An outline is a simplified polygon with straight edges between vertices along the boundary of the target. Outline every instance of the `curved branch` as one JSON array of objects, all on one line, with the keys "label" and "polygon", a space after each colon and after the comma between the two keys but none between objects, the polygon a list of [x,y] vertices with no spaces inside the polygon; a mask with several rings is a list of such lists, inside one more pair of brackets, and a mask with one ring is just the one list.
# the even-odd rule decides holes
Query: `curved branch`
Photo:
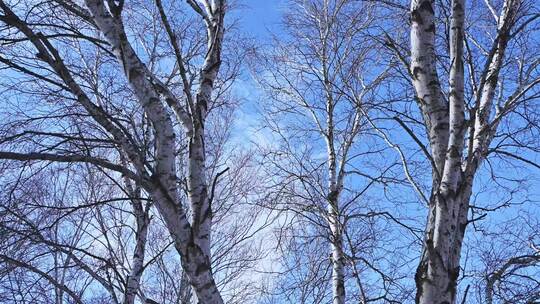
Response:
[{"label": "curved branch", "polygon": [[136,180],[140,180],[140,178],[137,174],[130,170],[120,165],[112,163],[105,159],[82,155],[61,155],[49,153],[18,153],[14,152],[0,151],[0,159],[4,159],[24,161],[37,160],[49,161],[56,162],[65,162],[69,163],[78,162],[88,163],[115,171],[121,173],[130,178]]}]

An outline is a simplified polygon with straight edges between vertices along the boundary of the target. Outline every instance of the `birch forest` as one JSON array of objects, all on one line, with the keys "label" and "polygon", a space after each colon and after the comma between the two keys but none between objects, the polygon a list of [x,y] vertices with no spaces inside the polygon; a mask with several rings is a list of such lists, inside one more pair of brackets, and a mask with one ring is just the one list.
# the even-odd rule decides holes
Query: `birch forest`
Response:
[{"label": "birch forest", "polygon": [[410,304],[540,304],[540,0],[0,0],[0,304],[9,304]]}]

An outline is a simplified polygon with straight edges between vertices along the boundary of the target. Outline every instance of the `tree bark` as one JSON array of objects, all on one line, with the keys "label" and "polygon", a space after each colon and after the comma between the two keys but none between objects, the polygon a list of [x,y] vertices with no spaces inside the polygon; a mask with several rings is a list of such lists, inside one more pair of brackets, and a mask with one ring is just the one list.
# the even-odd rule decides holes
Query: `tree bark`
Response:
[{"label": "tree bark", "polygon": [[331,240],[330,245],[331,253],[332,275],[332,286],[333,304],[345,304],[345,288],[344,284],[345,280],[344,270],[345,259],[343,249],[343,239],[342,230],[339,217],[339,206],[337,202],[336,192],[332,192],[329,196],[328,214],[331,234],[330,236]]},{"label": "tree bark", "polygon": [[343,250],[343,236],[342,227],[340,219],[340,213],[339,198],[342,187],[341,183],[343,179],[342,174],[342,169],[338,174],[336,150],[334,139],[334,101],[332,96],[326,71],[327,67],[324,65],[325,74],[324,74],[327,97],[326,95],[327,126],[325,134],[326,138],[328,158],[328,187],[329,193],[327,198],[328,200],[328,223],[330,230],[330,244],[332,272],[332,300],[333,304],[345,304],[345,276],[344,274],[345,258]]},{"label": "tree bark", "polygon": [[470,196],[470,187],[469,180],[462,180],[462,155],[465,131],[463,46],[464,32],[464,0],[453,0],[451,4],[452,8],[450,31],[450,57],[451,63],[449,79],[450,84],[449,107],[446,106],[442,96],[437,72],[434,47],[435,41],[434,2],[428,0],[412,1],[411,11],[412,19],[411,40],[412,60],[411,69],[420,107],[424,116],[432,152],[434,165],[433,183],[422,256],[415,277],[417,288],[416,302],[422,304],[450,304],[455,302],[457,284],[460,268],[460,253],[467,220],[468,203]]},{"label": "tree bark", "polygon": [[[470,195],[470,191],[452,196],[434,195],[430,203],[431,204],[428,217],[428,221],[421,260],[416,273],[415,279],[417,287],[416,303],[426,304],[430,303],[443,304],[448,304],[455,303],[456,297],[457,280],[460,272],[460,256],[463,239],[467,222],[467,212]],[[450,208],[457,210],[457,212],[451,211]]]},{"label": "tree bark", "polygon": [[[472,123],[467,126],[465,119],[464,74],[464,42],[465,0],[451,0],[450,32],[449,41],[450,51],[449,94],[448,107],[442,95],[436,68],[435,41],[434,0],[412,0],[411,5],[411,67],[412,81],[415,88],[420,109],[423,114],[430,144],[433,167],[433,181],[422,255],[415,278],[417,288],[416,303],[427,304],[455,304],[457,284],[460,270],[460,256],[465,232],[468,221],[467,216],[475,174],[487,154],[487,150],[497,127],[498,121],[490,122],[490,112],[493,107],[493,98],[511,29],[514,24],[520,4],[520,0],[506,0],[498,24],[498,32],[487,59],[487,63],[475,93],[476,107],[470,111]],[[464,158],[466,130],[469,132],[468,153]]]}]

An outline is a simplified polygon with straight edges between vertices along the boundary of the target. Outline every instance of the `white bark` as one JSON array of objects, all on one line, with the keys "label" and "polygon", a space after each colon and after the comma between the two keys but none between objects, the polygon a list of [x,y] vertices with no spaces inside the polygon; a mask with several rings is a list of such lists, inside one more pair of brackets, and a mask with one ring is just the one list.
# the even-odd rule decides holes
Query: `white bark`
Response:
[{"label": "white bark", "polygon": [[[352,125],[344,141],[340,146],[336,147],[336,142],[334,115],[335,102],[332,93],[333,89],[330,83],[326,65],[327,64],[323,64],[326,98],[326,113],[327,117],[326,126],[326,130],[320,130],[325,137],[327,147],[328,193],[327,198],[328,202],[327,209],[327,215],[330,232],[330,242],[332,273],[332,299],[333,304],[343,304],[346,302],[345,279],[345,269],[346,257],[344,253],[344,240],[340,201],[340,196],[343,189],[343,183],[345,176],[345,169],[348,159],[348,152],[356,137],[360,124],[361,111],[356,111]],[[335,150],[340,150],[342,153],[338,156]]]},{"label": "white bark", "polygon": [[422,111],[427,131],[431,143],[431,151],[436,167],[433,169],[436,175],[440,175],[443,169],[445,154],[448,142],[448,107],[442,98],[440,84],[436,66],[435,43],[435,30],[433,1],[427,0],[412,0],[411,5],[411,67],[412,79],[416,92],[418,103]]},{"label": "white bark", "polygon": [[328,220],[331,234],[330,236],[331,244],[330,242],[332,271],[332,304],[345,304],[345,288],[344,284],[345,280],[345,258],[343,250],[343,234],[339,217],[339,206],[336,192],[332,192],[329,194],[328,215]]},{"label": "white bark", "polygon": [[[465,0],[453,0],[451,4],[450,37],[450,60],[451,64],[449,76],[450,92],[448,109],[442,96],[436,69],[435,48],[434,0],[412,0],[411,5],[412,24],[411,31],[411,72],[420,108],[424,117],[434,162],[433,175],[433,185],[422,256],[415,278],[417,286],[416,302],[424,304],[440,303],[455,304],[457,283],[460,270],[460,255],[465,231],[468,221],[467,216],[474,178],[479,165],[487,153],[496,125],[490,124],[490,110],[493,106],[494,91],[497,85],[498,75],[503,60],[509,32],[520,1],[507,0],[500,21],[498,36],[494,43],[481,83],[476,93],[478,106],[473,127],[466,129],[465,116],[463,50],[464,44]],[[463,158],[465,135],[466,130],[470,133],[469,153]]]},{"label": "white bark", "polygon": [[[325,143],[325,167],[308,173],[302,172],[303,168],[315,167],[318,156],[299,155],[291,167],[284,168],[286,176],[299,180],[299,189],[283,190],[284,194],[290,191],[305,207],[294,212],[305,214],[316,213],[314,217],[323,219],[325,229],[324,242],[328,245],[330,289],[328,295],[333,304],[343,304],[347,302],[346,277],[347,270],[357,257],[347,256],[349,250],[345,242],[346,233],[344,225],[351,213],[344,206],[344,196],[348,201],[351,189],[344,186],[346,176],[353,167],[350,159],[355,158],[353,145],[358,138],[362,121],[369,106],[365,107],[363,98],[377,87],[384,73],[374,79],[369,76],[370,47],[357,46],[361,33],[372,25],[371,10],[352,1],[298,1],[284,23],[292,39],[276,46],[277,54],[261,60],[269,65],[267,71],[272,81],[266,76],[261,77],[262,87],[269,92],[272,99],[270,118],[278,127],[270,126],[278,135],[284,137],[286,155],[296,155],[295,145],[313,146],[315,142],[304,142],[285,131],[281,134],[282,123],[304,133],[311,140],[312,133]],[[296,287],[301,290],[306,286],[317,291],[306,291],[313,294],[320,292],[319,282],[312,282],[307,279]],[[323,185],[312,201],[307,197],[314,198],[311,189],[302,194],[302,185],[309,185],[317,189]],[[366,11],[356,15],[360,7]],[[293,203],[284,208],[296,208]],[[294,168],[297,160],[300,169]],[[348,298],[354,298],[353,290]],[[320,269],[318,265],[312,265],[315,269]],[[293,122],[297,118],[301,122]],[[288,113],[294,113],[289,118]]]},{"label": "white bark", "polygon": [[340,217],[340,211],[339,198],[342,186],[338,184],[337,170],[336,165],[337,161],[334,144],[334,135],[333,110],[332,99],[327,100],[328,107],[327,108],[328,113],[327,130],[328,170],[328,207],[328,223],[330,230],[330,243],[332,271],[332,286],[333,304],[345,304],[345,298],[344,273],[345,259],[343,248],[343,235]]},{"label": "white bark", "polygon": [[[468,198],[461,197],[458,188],[461,176],[461,165],[464,135],[464,80],[463,57],[464,19],[464,0],[452,0],[452,10],[450,36],[450,58],[451,56],[449,110],[442,112],[440,117],[435,117],[436,123],[445,128],[431,133],[430,142],[433,153],[444,153],[445,160],[435,156],[435,162],[439,167],[435,169],[443,174],[439,177],[435,177],[439,182],[434,183],[434,187],[439,187],[432,195],[425,239],[425,245],[421,263],[418,269],[416,280],[418,289],[417,298],[417,303],[454,303],[457,280],[459,273],[459,258],[465,223],[460,222],[462,211],[466,216],[467,208],[463,205],[468,202]],[[434,26],[432,3],[423,2],[415,9],[424,21]],[[434,74],[430,82],[439,81]],[[440,95],[439,100],[431,102],[444,103]],[[417,92],[422,92],[422,86],[419,85]],[[433,37],[427,38],[433,43]],[[432,114],[424,112],[428,117]],[[420,41],[426,38],[418,37]],[[425,108],[430,108],[430,102]]]},{"label": "white bark", "polygon": [[143,273],[144,266],[145,248],[148,230],[148,218],[143,215],[138,215],[137,218],[136,246],[133,253],[132,260],[132,264],[130,273],[127,278],[125,295],[124,304],[135,304],[135,299],[139,290],[140,282],[141,277]]},{"label": "white bark", "polygon": [[209,199],[208,186],[208,177],[206,173],[206,166],[205,162],[206,154],[204,149],[205,145],[205,134],[204,130],[208,107],[212,100],[212,96],[213,88],[221,62],[221,45],[223,38],[223,27],[224,7],[213,5],[214,12],[210,20],[211,24],[208,33],[208,53],[200,73],[199,81],[200,85],[196,97],[195,112],[193,116],[194,131],[189,144],[189,176],[188,183],[190,200],[193,207],[193,220],[195,232],[199,238],[204,252],[210,259],[210,238],[212,218],[212,211]]},{"label": "white bark", "polygon": [[[213,87],[221,64],[221,48],[224,32],[223,17],[224,19],[224,1],[213,1],[207,9],[206,17],[207,21],[207,47],[208,51],[202,68],[199,77],[199,88],[196,96],[195,105],[195,112],[192,116],[193,126],[193,131],[192,135],[189,139],[188,172],[188,192],[190,201],[192,208],[192,221],[194,233],[204,256],[208,261],[212,261],[211,250],[212,208],[208,188],[208,179],[206,166],[205,137],[205,124],[208,107],[212,100]],[[206,303],[199,297],[196,291],[196,294],[199,303]]]},{"label": "white bark", "polygon": [[[195,111],[188,128],[188,135],[193,135],[190,139],[188,189],[193,212],[191,225],[187,220],[185,212],[178,201],[175,156],[175,135],[170,117],[160,100],[159,92],[164,93],[168,104],[175,104],[172,94],[155,81],[153,77],[137,56],[128,41],[119,16],[113,16],[106,9],[103,2],[98,0],[87,0],[86,3],[96,23],[112,46],[117,58],[122,64],[129,82],[154,127],[156,142],[156,166],[150,192],[175,241],[176,247],[181,255],[183,265],[200,303],[223,303],[212,274],[210,248],[211,209],[207,191],[204,143],[204,121],[220,62],[220,52],[223,30],[224,4],[215,5],[207,12],[212,12],[209,28],[209,54],[201,71],[200,88],[197,98]],[[184,112],[177,107],[172,107],[180,118],[184,117]]]}]

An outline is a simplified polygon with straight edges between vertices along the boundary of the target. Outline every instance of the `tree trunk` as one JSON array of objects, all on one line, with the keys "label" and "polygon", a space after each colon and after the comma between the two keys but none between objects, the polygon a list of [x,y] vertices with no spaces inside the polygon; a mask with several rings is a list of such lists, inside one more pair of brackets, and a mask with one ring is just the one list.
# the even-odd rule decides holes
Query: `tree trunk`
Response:
[{"label": "tree trunk", "polygon": [[470,196],[469,186],[465,186],[464,192],[458,194],[454,197],[437,194],[433,195],[428,217],[428,222],[421,261],[417,269],[415,279],[417,288],[416,303],[423,304],[455,304],[457,283],[460,270],[460,254],[467,222],[467,214]]},{"label": "tree trunk", "polygon": [[411,7],[411,54],[412,58],[411,71],[419,105],[423,114],[431,148],[433,177],[432,190],[422,255],[415,277],[417,289],[416,303],[427,304],[455,304],[457,283],[460,270],[460,254],[467,221],[467,216],[472,177],[465,179],[462,170],[465,127],[464,100],[464,77],[463,56],[464,22],[464,0],[452,0],[452,8],[450,32],[450,56],[451,64],[449,76],[450,92],[448,106],[442,96],[435,60],[435,43],[434,0],[413,0]]},{"label": "tree trunk", "polygon": [[[205,160],[204,141],[204,132],[201,124],[195,123],[195,128],[194,136],[190,138],[189,147],[189,160],[188,167],[189,171],[188,182],[188,190],[189,198],[192,208],[192,223],[193,231],[197,244],[208,263],[211,263],[211,234],[212,212],[208,194],[207,186]],[[195,289],[194,296],[195,303],[206,303],[198,299],[198,293]]]},{"label": "tree trunk", "polygon": [[137,229],[136,234],[136,244],[133,253],[131,271],[127,278],[125,295],[124,300],[124,304],[135,304],[135,299],[139,290],[141,276],[142,276],[144,269],[145,249],[147,240],[148,230],[150,219],[148,215],[143,208],[142,202],[137,198],[131,198],[136,201],[132,203],[136,219],[136,225]]},{"label": "tree trunk", "polygon": [[343,243],[342,230],[339,218],[339,207],[337,201],[337,192],[332,192],[330,195],[330,201],[328,206],[329,218],[329,224],[331,233],[330,237],[331,243],[331,253],[332,275],[332,286],[333,304],[345,304],[344,267],[345,259],[343,249]]},{"label": "tree trunk", "polygon": [[328,223],[330,231],[329,237],[330,242],[332,273],[332,288],[333,304],[345,304],[344,267],[343,237],[342,226],[340,220],[340,214],[339,197],[341,188],[340,179],[337,173],[337,163],[334,142],[333,107],[333,99],[328,97],[327,106],[328,115],[327,120],[327,141],[328,163],[328,181],[329,193],[327,198],[328,202],[327,211]]},{"label": "tree trunk", "polygon": [[[223,302],[212,273],[209,249],[210,210],[206,187],[204,160],[204,120],[206,116],[207,104],[210,99],[214,80],[219,68],[219,55],[223,31],[221,23],[217,23],[220,37],[208,40],[217,45],[212,45],[211,60],[207,59],[201,73],[201,96],[197,98],[196,113],[197,117],[192,119],[194,130],[190,145],[189,175],[188,179],[192,209],[196,216],[195,221],[190,224],[178,197],[176,161],[175,134],[171,118],[160,100],[159,85],[131,46],[123,27],[121,18],[110,14],[103,1],[99,0],[85,0],[94,20],[111,46],[118,60],[122,65],[129,83],[153,125],[156,147],[156,163],[151,179],[151,184],[146,183],[145,185],[163,218],[180,255],[183,269],[186,273],[200,303],[219,304]],[[160,88],[167,99],[173,99],[165,88]],[[220,22],[223,17],[222,6],[219,6],[220,12],[216,17]],[[215,63],[208,68],[208,63]]]},{"label": "tree trunk", "polygon": [[[449,76],[450,91],[449,96],[449,108],[445,109],[436,68],[435,41],[434,0],[411,0],[411,74],[419,105],[424,117],[430,143],[433,169],[433,184],[422,256],[415,278],[417,287],[416,302],[424,304],[433,303],[450,304],[455,303],[457,282],[460,269],[460,254],[467,222],[467,216],[474,177],[482,161],[488,155],[488,149],[499,123],[499,119],[490,120],[493,101],[506,48],[522,2],[518,0],[505,0],[501,15],[498,19],[498,31],[488,55],[487,62],[475,94],[476,103],[471,112],[470,120],[475,122],[469,126],[468,154],[463,158],[466,125],[465,116],[463,52],[465,4],[465,0],[451,0],[451,19],[449,48],[451,65]],[[513,103],[511,98],[506,101],[506,105]]]},{"label": "tree trunk", "polygon": [[[199,301],[199,303],[212,304],[219,304],[224,303],[222,299],[214,279],[211,267],[211,261],[200,246],[189,224],[181,207],[168,204],[156,204],[156,206],[163,217],[167,227],[170,232],[175,244],[175,247],[180,254],[181,258],[181,264],[188,277],[190,283],[193,287]],[[164,196],[163,191],[156,190],[151,194],[155,201],[167,201],[171,199]]]}]

